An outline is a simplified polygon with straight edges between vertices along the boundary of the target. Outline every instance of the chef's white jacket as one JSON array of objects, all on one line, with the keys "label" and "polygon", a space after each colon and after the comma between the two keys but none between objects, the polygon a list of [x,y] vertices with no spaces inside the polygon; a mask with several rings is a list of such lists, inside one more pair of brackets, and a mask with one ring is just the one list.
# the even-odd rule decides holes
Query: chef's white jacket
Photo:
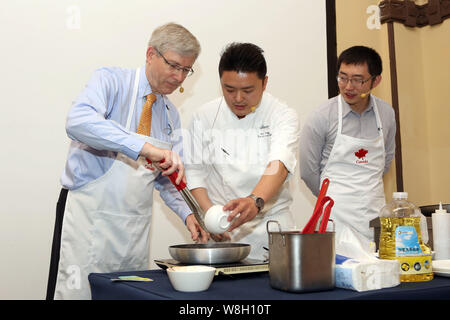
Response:
[{"label": "chef's white jacket", "polygon": [[[212,203],[224,205],[230,200],[250,195],[265,171],[268,164],[275,159],[281,161],[289,172],[288,177],[277,195],[267,202],[260,216],[289,221],[293,223],[292,219],[286,219],[278,215],[290,215],[289,207],[292,202],[292,197],[289,190],[288,180],[296,168],[299,136],[299,123],[296,111],[266,92],[255,111],[240,119],[233,113],[227,105],[224,98],[220,97],[202,106],[193,116],[189,129],[189,134],[183,136],[187,184],[189,189],[206,188]],[[236,229],[238,235],[240,229],[248,228],[245,233],[255,232],[254,228],[265,228],[265,219],[254,219],[255,223],[248,222]],[[261,236],[267,241],[267,235],[265,231]]]}]

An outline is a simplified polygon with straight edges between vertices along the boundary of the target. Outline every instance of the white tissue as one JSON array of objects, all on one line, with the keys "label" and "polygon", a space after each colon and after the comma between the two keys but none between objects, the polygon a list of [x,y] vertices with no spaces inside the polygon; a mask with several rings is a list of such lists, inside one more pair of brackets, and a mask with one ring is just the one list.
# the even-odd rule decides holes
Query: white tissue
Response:
[{"label": "white tissue", "polygon": [[433,213],[432,216],[433,250],[435,251],[434,260],[441,260],[450,259],[450,213]]},{"label": "white tissue", "polygon": [[400,266],[398,260],[386,260],[376,258],[370,249],[370,242],[364,237],[348,226],[344,226],[336,238],[336,252],[337,256],[335,270],[336,287],[355,290],[360,292],[396,286],[400,284]]}]

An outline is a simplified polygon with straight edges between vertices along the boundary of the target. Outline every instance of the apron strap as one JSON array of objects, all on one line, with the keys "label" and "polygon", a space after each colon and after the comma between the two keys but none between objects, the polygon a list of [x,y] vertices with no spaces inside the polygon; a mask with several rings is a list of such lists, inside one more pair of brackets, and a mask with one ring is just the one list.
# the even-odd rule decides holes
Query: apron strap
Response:
[{"label": "apron strap", "polygon": [[341,93],[338,97],[338,127],[337,134],[341,134],[342,132],[342,98],[343,100]]},{"label": "apron strap", "polygon": [[[141,68],[137,68],[135,76],[133,89],[132,98],[130,102],[127,120],[126,127],[127,130],[130,130],[132,117],[136,108],[136,102],[139,85],[140,76],[140,72]],[[166,107],[165,109],[169,124],[170,128],[169,136],[172,137],[173,135],[174,126],[168,108]],[[144,138],[148,142],[154,144],[157,140],[150,137],[139,135]],[[171,149],[172,145],[171,138],[167,145],[164,142],[162,148],[167,148]],[[162,95],[163,99],[165,105],[167,106],[166,96]]]},{"label": "apron strap", "polygon": [[167,118],[169,124],[170,130],[168,133],[171,139],[169,140],[172,140],[173,135],[173,131],[175,130],[171,115],[170,114],[168,104],[166,100],[168,98],[164,95],[162,95],[162,97],[165,107],[165,111]]},{"label": "apron strap", "polygon": [[134,82],[133,93],[131,101],[129,106],[129,110],[127,119],[126,128],[128,130],[130,129],[131,121],[134,111],[135,107],[138,90],[139,85],[140,69],[141,68],[137,68],[136,71]]},{"label": "apron strap", "polygon": [[383,136],[383,130],[380,116],[379,115],[378,109],[377,105],[376,100],[375,98],[371,96],[372,102],[373,100],[374,108],[373,106],[376,118],[376,121],[378,129],[380,136],[384,137]]}]

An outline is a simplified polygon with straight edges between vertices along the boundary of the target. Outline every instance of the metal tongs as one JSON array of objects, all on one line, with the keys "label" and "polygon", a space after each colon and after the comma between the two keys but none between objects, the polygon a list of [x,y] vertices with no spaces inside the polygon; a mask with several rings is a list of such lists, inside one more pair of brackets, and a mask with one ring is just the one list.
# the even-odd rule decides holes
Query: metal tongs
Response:
[{"label": "metal tongs", "polygon": [[[302,233],[314,233],[316,228],[317,223],[319,220],[323,212],[322,220],[318,232],[321,233],[325,232],[328,222],[331,210],[334,204],[334,202],[329,196],[325,196],[329,185],[329,180],[324,178],[321,188],[315,207],[314,211],[312,216],[302,231]],[[324,211],[323,209],[324,204],[329,202]]]},{"label": "metal tongs", "polygon": [[[177,186],[176,181],[178,177],[178,172],[174,171],[173,173],[168,176],[168,177],[177,190],[178,190],[189,207],[203,230],[209,232],[206,227],[204,223],[203,218],[205,214],[192,194],[183,181],[181,181]],[[145,158],[149,165],[152,165],[152,163],[149,159]],[[164,160],[160,162],[161,164]]]}]

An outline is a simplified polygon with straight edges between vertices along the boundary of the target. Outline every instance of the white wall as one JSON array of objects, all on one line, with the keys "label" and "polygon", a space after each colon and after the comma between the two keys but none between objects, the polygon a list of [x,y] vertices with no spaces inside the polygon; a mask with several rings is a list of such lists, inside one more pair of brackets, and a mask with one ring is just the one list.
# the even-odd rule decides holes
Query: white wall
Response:
[{"label": "white wall", "polygon": [[[202,52],[194,67],[196,73],[185,81],[185,93],[175,92],[170,98],[179,108],[184,127],[188,124],[193,111],[199,106],[220,94],[217,68],[220,51],[230,41],[246,41],[255,43],[264,49],[268,65],[269,82],[267,90],[296,109],[302,122],[311,110],[327,98],[326,71],[325,1],[295,0],[209,0],[120,1],[102,0],[11,0],[3,2],[0,14],[0,37],[3,41],[0,56],[2,62],[0,131],[2,136],[0,200],[0,249],[2,282],[0,286],[0,299],[45,299],[56,203],[60,189],[59,178],[65,162],[69,141],[65,133],[65,118],[72,101],[84,86],[94,69],[103,66],[137,67],[145,63],[146,44],[154,27],[170,21],[181,23],[197,36],[202,45]],[[154,209],[153,228],[151,254],[152,258],[169,258],[167,247],[172,244],[190,242],[190,237],[181,221],[164,206],[156,193],[157,200]],[[299,226],[303,226],[311,214],[315,199],[299,180],[297,171],[293,189],[295,200],[292,210]]]}]

